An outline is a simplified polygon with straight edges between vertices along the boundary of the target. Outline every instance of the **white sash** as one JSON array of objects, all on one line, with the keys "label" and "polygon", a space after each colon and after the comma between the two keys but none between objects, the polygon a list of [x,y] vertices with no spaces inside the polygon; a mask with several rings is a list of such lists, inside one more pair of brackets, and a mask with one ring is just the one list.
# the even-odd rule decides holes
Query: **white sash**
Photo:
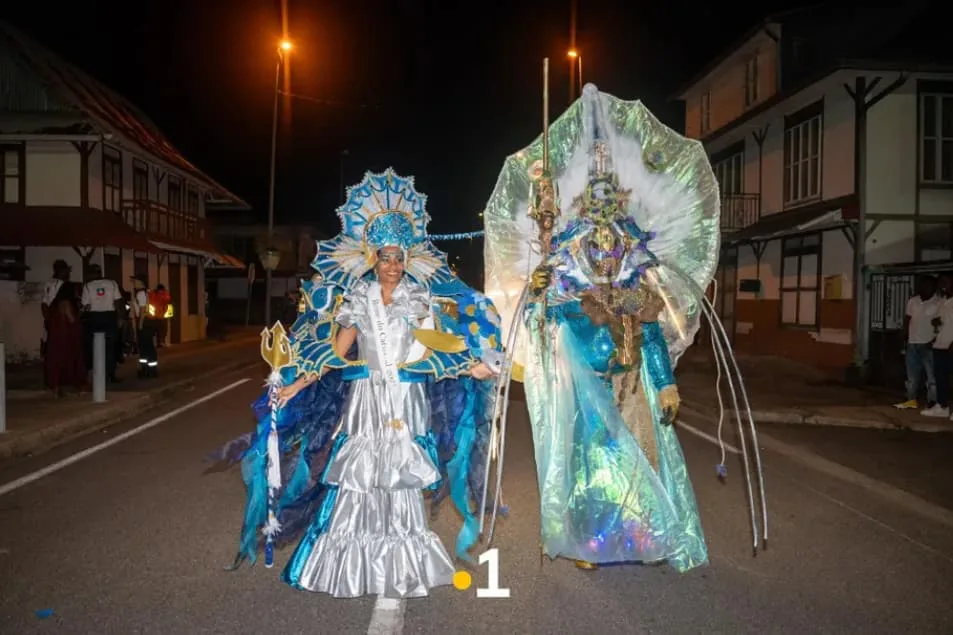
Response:
[{"label": "white sash", "polygon": [[398,364],[396,359],[397,351],[392,349],[388,331],[388,323],[386,309],[383,301],[381,284],[373,282],[368,290],[368,306],[373,329],[377,344],[376,348],[380,367],[384,376],[386,393],[388,394],[391,408],[390,418],[395,421],[400,419],[402,411],[400,399],[400,384]]}]

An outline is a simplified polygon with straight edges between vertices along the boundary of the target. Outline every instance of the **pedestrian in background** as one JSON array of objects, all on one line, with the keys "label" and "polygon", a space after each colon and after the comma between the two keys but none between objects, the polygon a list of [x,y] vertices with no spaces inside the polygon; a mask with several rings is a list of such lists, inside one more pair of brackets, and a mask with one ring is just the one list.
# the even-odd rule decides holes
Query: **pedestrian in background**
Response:
[{"label": "pedestrian in background", "polygon": [[906,368],[906,401],[895,405],[898,409],[917,409],[922,376],[926,375],[927,385],[927,409],[933,408],[937,400],[933,361],[933,342],[935,338],[935,329],[932,323],[937,314],[941,300],[936,296],[937,280],[931,276],[919,276],[916,281],[916,293],[907,303],[905,320],[906,342],[905,348]]},{"label": "pedestrian in background", "polygon": [[41,341],[41,354],[45,356],[48,344],[49,322],[49,310],[59,291],[64,282],[69,282],[71,274],[71,267],[67,264],[65,260],[59,259],[53,263],[53,277],[45,283],[41,304],[41,312],[44,322],[44,329]]},{"label": "pedestrian in background", "polygon": [[60,285],[56,294],[50,301],[47,311],[47,342],[44,360],[44,373],[47,386],[54,391],[54,397],[60,397],[64,387],[71,387],[81,391],[87,388],[87,375],[83,357],[83,329],[79,313],[75,287],[67,281]]},{"label": "pedestrian in background", "polygon": [[920,413],[925,416],[943,418],[950,418],[950,376],[953,371],[953,359],[951,359],[951,345],[953,345],[953,274],[946,273],[939,276],[938,287],[939,304],[936,317],[932,319],[932,324],[937,330],[932,349],[934,376],[936,384],[936,404]]},{"label": "pedestrian in background", "polygon": [[87,371],[93,371],[93,341],[96,333],[103,333],[105,341],[105,353],[106,375],[109,381],[115,383],[119,381],[116,375],[117,360],[116,353],[116,340],[118,336],[119,318],[119,310],[124,304],[121,290],[116,282],[103,276],[101,268],[97,263],[89,266],[90,280],[84,284],[81,297],[81,304],[85,313],[84,346]]},{"label": "pedestrian in background", "polygon": [[158,377],[158,356],[156,342],[158,324],[159,320],[156,316],[156,309],[154,293],[150,292],[143,280],[133,276],[134,290],[132,301],[132,313],[137,335],[137,343],[139,359],[139,368],[138,375],[143,378]]}]

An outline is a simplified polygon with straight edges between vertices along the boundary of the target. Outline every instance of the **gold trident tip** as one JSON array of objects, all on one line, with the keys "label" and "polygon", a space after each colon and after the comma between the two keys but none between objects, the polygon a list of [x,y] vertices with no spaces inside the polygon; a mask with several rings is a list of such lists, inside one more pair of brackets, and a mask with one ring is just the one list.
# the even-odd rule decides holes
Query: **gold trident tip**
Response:
[{"label": "gold trident tip", "polygon": [[291,344],[284,326],[278,321],[269,330],[266,326],[261,333],[261,355],[265,362],[269,364],[274,373],[291,364],[293,358]]}]

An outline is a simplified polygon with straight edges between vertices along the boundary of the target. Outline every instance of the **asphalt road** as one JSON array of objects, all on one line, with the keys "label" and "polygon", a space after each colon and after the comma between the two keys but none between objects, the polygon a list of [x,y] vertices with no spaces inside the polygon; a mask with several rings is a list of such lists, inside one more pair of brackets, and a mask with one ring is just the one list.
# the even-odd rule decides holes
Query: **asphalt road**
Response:
[{"label": "asphalt road", "polygon": [[[526,417],[517,402],[510,424],[504,492],[512,514],[498,528],[501,585],[510,589],[510,599],[477,599],[475,590],[438,589],[430,598],[408,601],[402,608],[403,633],[839,633],[953,633],[953,528],[898,505],[870,488],[810,468],[793,453],[765,452],[770,513],[770,548],[753,559],[740,463],[730,454],[728,482],[723,484],[714,476],[719,449],[701,435],[715,432],[710,422],[693,420],[680,430],[711,551],[711,565],[680,576],[664,567],[614,567],[584,572],[565,562],[540,563],[535,474]],[[152,421],[154,426],[0,496],[0,633],[155,633],[164,635],[207,633],[367,633],[374,613],[375,599],[342,600],[291,590],[277,579],[289,552],[279,553],[275,567],[222,571],[234,556],[242,512],[243,490],[238,470],[206,475],[203,454],[252,426],[248,406],[262,385],[259,374],[214,377],[164,410],[170,412],[248,375],[249,381],[163,421],[153,422],[161,410],[33,458],[0,465],[0,487]],[[435,527],[449,546],[458,525],[448,504]],[[474,586],[486,586],[486,566],[475,575]]]}]

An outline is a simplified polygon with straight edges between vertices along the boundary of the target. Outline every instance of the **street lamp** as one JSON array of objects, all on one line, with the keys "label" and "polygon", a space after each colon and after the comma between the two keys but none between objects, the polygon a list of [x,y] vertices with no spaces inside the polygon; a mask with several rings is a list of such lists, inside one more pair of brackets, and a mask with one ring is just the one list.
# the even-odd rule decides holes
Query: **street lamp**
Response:
[{"label": "street lamp", "polygon": [[[575,97],[574,86],[574,73],[578,70],[578,77],[579,93],[581,96],[583,87],[582,66],[582,57],[578,50],[572,47],[567,53],[567,56],[570,61],[570,104]],[[575,64],[576,68],[572,68]]]},{"label": "street lamp", "polygon": [[[280,73],[285,54],[291,52],[293,48],[292,42],[287,39],[281,39],[278,44],[277,49],[273,112],[269,192],[268,215],[268,244],[273,242],[275,174],[279,89]],[[272,252],[278,252],[270,247],[266,251],[262,263],[266,270],[265,293],[265,326],[271,325],[271,285],[273,269],[277,268],[280,254],[276,257],[272,257]],[[273,266],[269,267],[268,262],[273,263]]]},{"label": "street lamp", "polygon": [[281,254],[277,248],[271,247],[267,247],[259,256],[264,268],[269,272],[276,270],[280,264]]}]

